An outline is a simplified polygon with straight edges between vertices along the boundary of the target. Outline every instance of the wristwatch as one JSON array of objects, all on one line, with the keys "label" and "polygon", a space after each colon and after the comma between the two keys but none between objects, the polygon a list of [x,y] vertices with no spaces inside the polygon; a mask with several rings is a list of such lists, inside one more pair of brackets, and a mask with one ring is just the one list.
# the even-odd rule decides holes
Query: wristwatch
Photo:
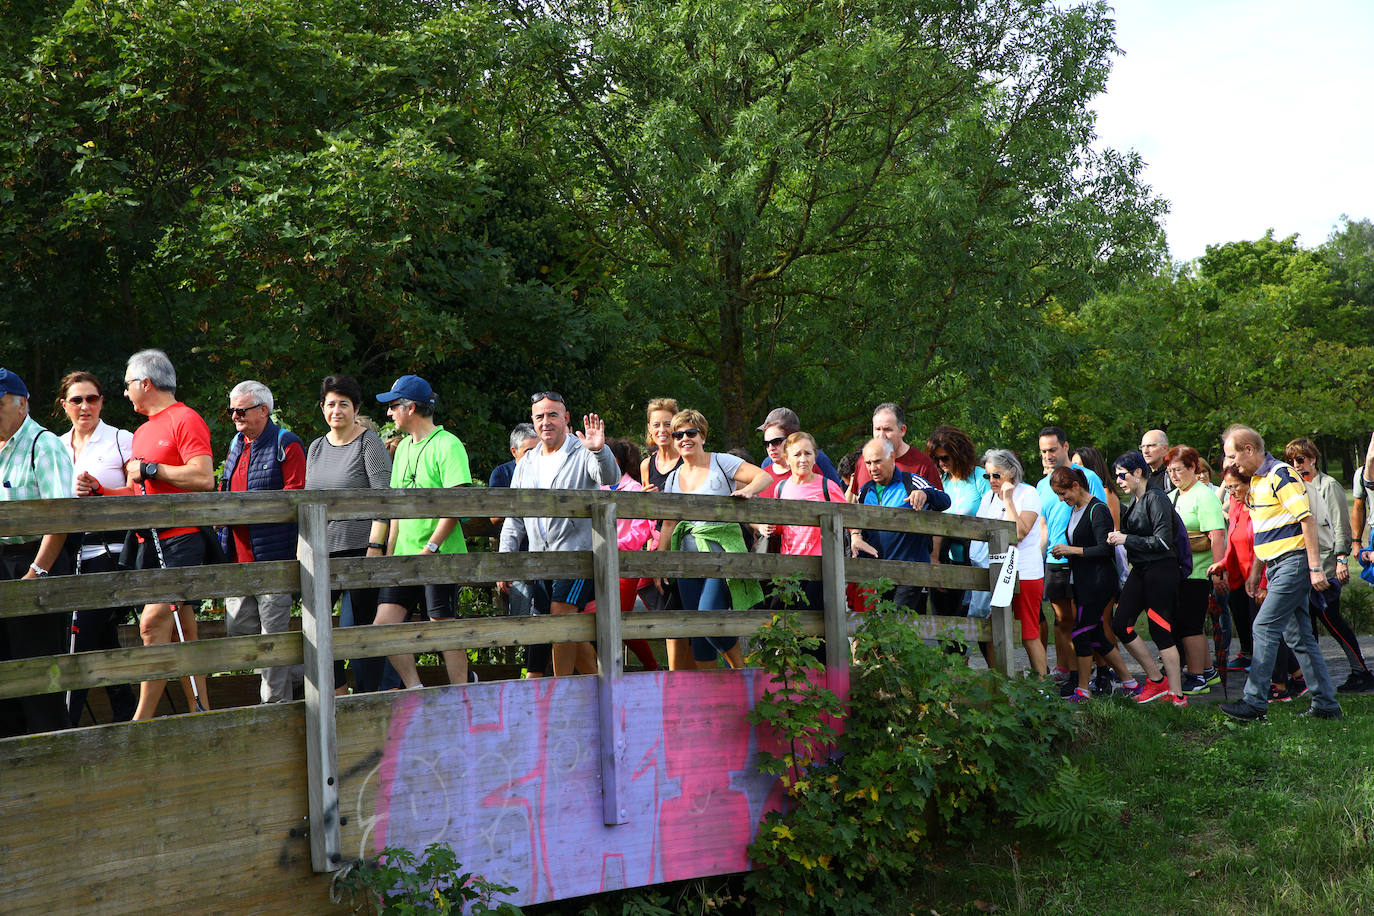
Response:
[{"label": "wristwatch", "polygon": [[34,573],[36,577],[45,577],[49,575],[49,570],[41,568],[35,563],[31,563],[28,568]]},{"label": "wristwatch", "polygon": [[159,471],[159,465],[155,462],[144,462],[140,461],[140,472],[143,479],[155,479]]},{"label": "wristwatch", "polygon": [[440,549],[440,545],[430,540],[425,546],[425,551],[432,554],[437,554]]},{"label": "wristwatch", "polygon": [[1348,565],[1349,561],[1349,556],[1338,556],[1335,560],[1336,563],[1340,565]]}]

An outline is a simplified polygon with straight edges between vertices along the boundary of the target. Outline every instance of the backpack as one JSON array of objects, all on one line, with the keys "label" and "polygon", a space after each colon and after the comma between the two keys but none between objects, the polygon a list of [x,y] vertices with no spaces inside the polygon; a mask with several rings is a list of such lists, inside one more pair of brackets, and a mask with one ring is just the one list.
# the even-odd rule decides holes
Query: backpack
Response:
[{"label": "backpack", "polygon": [[1179,491],[1175,489],[1173,497],[1170,501],[1174,525],[1175,551],[1179,561],[1181,578],[1189,578],[1194,568],[1192,548],[1189,539],[1189,533],[1186,525],[1177,510],[1177,495]]}]

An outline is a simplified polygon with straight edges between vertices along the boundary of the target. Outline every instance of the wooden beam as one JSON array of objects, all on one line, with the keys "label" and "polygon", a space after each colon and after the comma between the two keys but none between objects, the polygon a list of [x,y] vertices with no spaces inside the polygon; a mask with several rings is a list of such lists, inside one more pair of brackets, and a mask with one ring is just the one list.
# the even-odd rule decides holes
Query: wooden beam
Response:
[{"label": "wooden beam", "polygon": [[825,656],[827,687],[842,699],[848,696],[850,649],[846,622],[848,614],[846,595],[844,525],[836,515],[827,515],[821,519],[825,648]]},{"label": "wooden beam", "polygon": [[342,865],[342,850],[340,837],[336,729],[334,703],[334,665],[331,595],[329,585],[328,519],[326,506],[322,504],[305,504],[300,506],[298,518],[298,554],[303,625],[302,644],[304,667],[306,719],[306,763],[308,784],[309,834],[312,867],[315,872],[335,871]]},{"label": "wooden beam", "polygon": [[[993,668],[1009,676],[1014,676],[1017,670],[1012,628],[1014,617],[1010,607],[992,606],[990,619],[992,642]],[[1012,539],[1004,528],[990,532],[988,543],[990,558],[1005,556]],[[992,590],[1001,574],[1003,563],[990,560],[987,589]]]},{"label": "wooden beam", "polygon": [[625,711],[621,688],[623,677],[623,647],[621,625],[619,553],[615,502],[592,506],[592,527],[596,598],[596,631],[599,666],[598,696],[602,805],[603,821],[607,826],[628,823],[628,812],[622,803],[629,775],[626,758]]}]

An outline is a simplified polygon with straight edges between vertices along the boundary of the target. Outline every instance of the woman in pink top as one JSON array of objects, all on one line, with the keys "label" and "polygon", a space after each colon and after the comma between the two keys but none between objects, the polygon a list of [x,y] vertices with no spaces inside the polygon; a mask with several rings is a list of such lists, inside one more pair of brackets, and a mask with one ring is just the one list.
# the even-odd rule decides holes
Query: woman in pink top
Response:
[{"label": "woman in pink top", "polygon": [[[784,445],[784,456],[791,473],[776,483],[772,494],[775,498],[820,501],[846,502],[844,492],[838,485],[816,472],[817,445],[813,437],[804,431],[790,434]],[[787,525],[775,526],[760,526],[764,534],[780,533],[780,554],[787,555],[818,556],[822,553],[820,528],[816,526]],[[807,607],[817,609],[822,608],[822,582],[805,580],[802,584]]]},{"label": "woman in pink top", "polygon": [[[654,520],[617,517],[617,541],[619,551],[637,551],[654,548],[657,543],[657,532]],[[608,439],[606,445],[612,452],[622,473],[620,480],[614,485],[601,486],[602,490],[635,492],[644,491],[644,486],[625,469],[640,467],[640,454],[638,448],[629,439]],[[652,579],[623,578],[619,580],[621,613],[628,613],[634,609],[637,596],[643,588],[654,590]],[[626,639],[623,643],[638,659],[645,670],[656,670],[660,667],[646,639]],[[595,600],[584,609],[584,613],[595,611]]]}]

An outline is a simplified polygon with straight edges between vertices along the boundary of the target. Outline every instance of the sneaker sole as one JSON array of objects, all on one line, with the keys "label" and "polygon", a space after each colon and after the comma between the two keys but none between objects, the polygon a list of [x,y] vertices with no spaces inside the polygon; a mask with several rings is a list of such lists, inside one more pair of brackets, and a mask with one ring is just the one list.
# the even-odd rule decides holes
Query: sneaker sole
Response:
[{"label": "sneaker sole", "polygon": [[1163,698],[1169,695],[1165,692],[1161,692],[1147,698],[1136,697],[1135,702],[1141,705],[1147,704]]}]

